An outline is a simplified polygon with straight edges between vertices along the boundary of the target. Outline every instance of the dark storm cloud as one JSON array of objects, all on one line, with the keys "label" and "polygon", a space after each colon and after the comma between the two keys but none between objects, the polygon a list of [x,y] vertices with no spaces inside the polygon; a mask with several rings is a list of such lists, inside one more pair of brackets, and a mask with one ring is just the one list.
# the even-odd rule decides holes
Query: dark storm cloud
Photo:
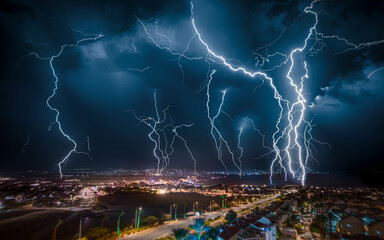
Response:
[{"label": "dark storm cloud", "polygon": [[[343,72],[340,75],[330,82],[328,86],[320,89],[323,91],[322,95],[316,96],[314,106],[316,108],[323,108],[327,106],[338,107],[342,104],[349,104],[354,105],[359,104],[374,96],[378,94],[382,95],[384,85],[379,81],[378,82],[377,76],[369,77],[370,73],[374,71],[374,68],[379,68],[371,63],[361,69],[351,71],[347,74]],[[380,71],[377,75],[381,75]]]},{"label": "dark storm cloud", "polygon": [[[25,59],[12,71],[20,57],[28,51],[35,51],[46,57],[57,53],[61,45],[74,42],[83,37],[75,29],[88,33],[102,33],[106,36],[102,40],[85,42],[77,48],[66,49],[60,58],[55,59],[54,65],[60,80],[59,89],[52,103],[60,109],[64,130],[79,143],[79,149],[86,149],[86,136],[90,136],[94,166],[84,157],[73,157],[68,165],[72,167],[155,167],[156,162],[152,154],[153,145],[147,136],[149,129],[136,121],[130,113],[122,110],[134,109],[139,116],[154,116],[153,93],[157,89],[159,110],[169,106],[175,124],[194,123],[193,127],[182,131],[196,156],[198,169],[217,167],[219,163],[213,142],[207,117],[205,88],[199,93],[195,92],[203,85],[208,73],[205,48],[194,38],[186,55],[203,59],[191,61],[171,54],[166,50],[157,48],[136,18],[142,20],[151,35],[160,45],[172,48],[176,52],[183,52],[189,40],[193,35],[189,1],[160,1],[82,1],[2,2],[0,20],[6,24],[2,26],[0,50],[2,54],[1,74],[1,106],[5,113],[1,121],[2,137],[1,163],[3,168],[43,168],[53,166],[62,158],[71,146],[59,132],[55,125],[49,133],[47,128],[54,117],[44,102],[52,92],[53,80],[48,62],[29,57]],[[317,138],[331,142],[332,149],[321,149],[319,157],[325,159],[325,168],[338,168],[343,166],[336,161],[350,147],[339,139],[349,135],[350,129],[345,127],[337,134],[329,136],[325,133],[345,124],[343,120],[331,116],[349,115],[352,130],[361,122],[352,119],[382,104],[382,71],[368,79],[367,74],[383,65],[384,47],[378,46],[339,55],[333,54],[346,48],[345,44],[332,40],[326,40],[326,45],[319,53],[306,56],[311,76],[305,86],[307,101],[314,103],[310,111],[318,125]],[[310,2],[302,1],[194,1],[194,11],[196,23],[205,41],[219,54],[232,59],[232,63],[244,65],[253,70],[259,66],[261,59],[252,55],[252,51],[269,43],[278,37],[285,28],[295,23],[276,43],[264,49],[262,53],[278,51],[286,53],[301,45],[314,21],[313,16],[300,14]],[[213,64],[211,68],[217,70],[211,85],[211,106],[214,112],[217,107],[224,89],[228,90],[223,110],[232,117],[222,114],[218,120],[218,125],[238,155],[237,136],[243,117],[250,116],[267,137],[266,144],[270,145],[279,109],[268,82],[261,86],[262,78],[252,79],[231,71],[219,64]],[[326,34],[339,34],[357,43],[384,38],[379,23],[382,19],[382,3],[371,3],[374,7],[359,3],[326,1],[315,6],[321,11],[319,29]],[[244,167],[267,169],[270,162],[267,158],[256,161],[251,159],[266,152],[261,146],[261,138],[248,126],[244,136]],[[286,78],[287,64],[278,69],[268,73],[285,97],[290,98],[289,84]],[[180,145],[171,161],[171,167],[191,167],[193,163]],[[32,131],[30,145],[22,157],[17,157],[28,130]],[[366,114],[368,122],[373,126],[379,125],[383,117]],[[265,64],[266,68],[284,60],[280,55]],[[367,144],[361,143],[367,151],[371,151],[372,159],[381,154],[374,151]],[[351,161],[362,161],[361,155],[356,154]],[[229,165],[231,160],[225,155],[225,160]],[[329,106],[339,111],[329,111]],[[178,64],[182,66],[183,75]]]},{"label": "dark storm cloud", "polygon": [[267,14],[268,18],[279,16],[283,16],[284,17],[282,22],[281,23],[287,27],[295,20],[300,13],[300,11],[298,8],[298,1],[290,0],[292,1],[284,1],[278,2],[272,6],[272,7]]},{"label": "dark storm cloud", "polygon": [[33,10],[30,6],[30,5],[20,2],[15,2],[5,1],[7,0],[0,2],[0,11],[6,13],[13,14],[21,16],[26,16],[32,18],[36,18],[35,12]]}]

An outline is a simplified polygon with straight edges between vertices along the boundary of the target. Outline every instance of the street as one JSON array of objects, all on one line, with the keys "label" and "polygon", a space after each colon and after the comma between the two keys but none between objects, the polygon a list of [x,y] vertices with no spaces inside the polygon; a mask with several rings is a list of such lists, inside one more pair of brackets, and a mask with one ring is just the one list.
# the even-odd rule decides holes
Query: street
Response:
[{"label": "street", "polygon": [[[137,233],[124,237],[118,239],[120,240],[147,240],[151,239],[152,240],[169,235],[173,232],[173,229],[180,228],[186,228],[193,224],[193,218],[188,218],[190,219],[175,221],[169,221],[160,226],[156,227]],[[255,202],[240,206],[231,208],[234,211],[239,211],[243,209],[252,207],[254,205],[268,201],[275,198],[280,195],[275,196],[270,198],[260,200]],[[207,220],[215,218],[219,216],[224,216],[229,209],[217,212],[210,212],[206,213],[203,217]]]}]

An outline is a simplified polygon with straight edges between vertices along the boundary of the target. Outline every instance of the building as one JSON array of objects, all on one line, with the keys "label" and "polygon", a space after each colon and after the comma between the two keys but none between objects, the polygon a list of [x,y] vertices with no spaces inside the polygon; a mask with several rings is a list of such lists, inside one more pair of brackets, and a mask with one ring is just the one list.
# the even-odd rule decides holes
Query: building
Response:
[{"label": "building", "polygon": [[365,235],[366,233],[364,226],[364,222],[360,219],[356,217],[351,215],[341,219],[340,224],[341,232],[342,234],[351,235]]}]

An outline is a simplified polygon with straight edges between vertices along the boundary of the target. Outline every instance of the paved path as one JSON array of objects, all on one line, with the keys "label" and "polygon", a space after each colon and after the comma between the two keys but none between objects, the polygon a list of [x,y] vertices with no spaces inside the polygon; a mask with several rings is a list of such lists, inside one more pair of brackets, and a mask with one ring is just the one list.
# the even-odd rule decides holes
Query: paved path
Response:
[{"label": "paved path", "polygon": [[[166,236],[172,233],[174,228],[186,228],[193,224],[193,218],[177,221],[169,221],[162,225],[134,234],[124,237],[118,239],[120,240],[154,240],[158,238]],[[256,204],[265,202],[275,198],[280,195],[275,196],[270,198],[264,199],[251,203],[237,207],[230,208],[235,211],[239,211],[243,209],[251,207]],[[206,213],[204,216],[206,220],[218,217],[219,216],[224,216],[228,210],[222,210],[224,211]]]}]

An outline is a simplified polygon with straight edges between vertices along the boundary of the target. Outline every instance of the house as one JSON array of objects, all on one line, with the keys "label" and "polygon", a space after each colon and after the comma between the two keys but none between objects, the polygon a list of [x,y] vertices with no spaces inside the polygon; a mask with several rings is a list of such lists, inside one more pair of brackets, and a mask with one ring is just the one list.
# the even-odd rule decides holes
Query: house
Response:
[{"label": "house", "polygon": [[374,205],[373,208],[379,209],[384,211],[384,204],[378,203]]},{"label": "house", "polygon": [[236,240],[237,238],[236,234],[241,234],[242,232],[242,228],[238,225],[224,225],[220,228],[220,232],[218,236],[218,240]]},{"label": "house", "polygon": [[357,208],[349,207],[348,207],[344,209],[344,213],[345,212],[349,214],[358,212],[357,211]]},{"label": "house", "polygon": [[297,233],[295,229],[291,228],[286,228],[282,229],[282,234],[283,232],[284,236],[295,239],[297,239]]},{"label": "house", "polygon": [[247,229],[240,234],[237,235],[237,239],[240,240],[269,240],[268,235],[267,235],[260,230],[256,228],[251,227],[253,226],[248,226]]},{"label": "house", "polygon": [[384,221],[383,221],[376,223],[372,224],[369,228],[369,235],[374,236],[381,238],[384,238]]},{"label": "house", "polygon": [[235,240],[239,239],[240,240],[244,239],[261,240],[277,240],[277,232],[275,224],[271,225],[272,224],[271,220],[263,216],[254,213],[249,215],[246,217],[239,218],[234,220],[230,225],[225,225],[221,227],[218,237],[219,240]]},{"label": "house", "polygon": [[341,234],[351,235],[355,235],[359,234],[361,235],[365,235],[366,231],[364,222],[360,219],[354,216],[348,216],[344,218],[340,221]]}]

